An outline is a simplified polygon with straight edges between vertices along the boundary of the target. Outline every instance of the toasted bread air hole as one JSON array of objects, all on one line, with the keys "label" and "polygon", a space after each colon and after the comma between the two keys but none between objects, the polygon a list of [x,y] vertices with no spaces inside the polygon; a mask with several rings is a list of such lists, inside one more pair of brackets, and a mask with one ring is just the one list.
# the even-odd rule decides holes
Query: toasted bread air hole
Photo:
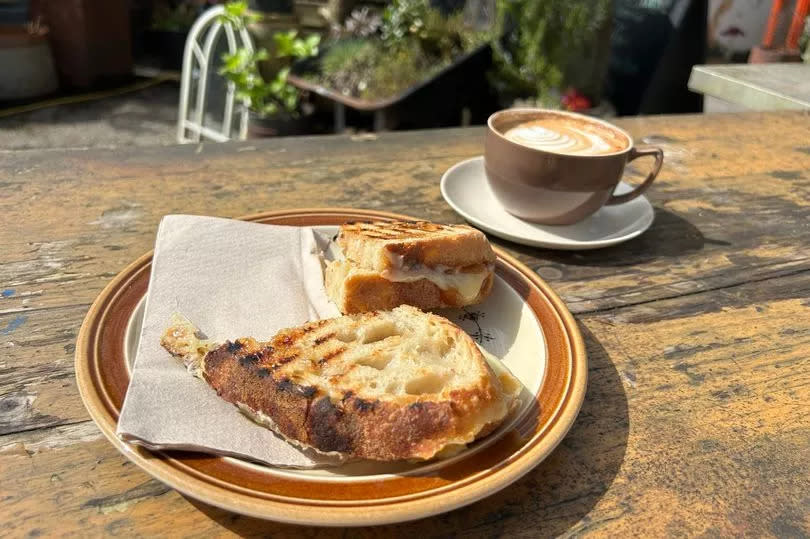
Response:
[{"label": "toasted bread air hole", "polygon": [[446,356],[451,349],[454,342],[453,338],[448,336],[447,338],[443,340],[439,352],[442,357]]},{"label": "toasted bread air hole", "polygon": [[443,377],[433,372],[429,372],[406,383],[404,388],[406,393],[412,395],[433,394],[441,392],[445,382]]},{"label": "toasted bread air hole", "polygon": [[381,341],[387,338],[400,335],[394,323],[389,320],[385,320],[364,328],[362,339],[362,344],[369,344]]},{"label": "toasted bread air hole", "polygon": [[357,361],[357,364],[360,365],[371,367],[377,370],[383,370],[391,362],[392,358],[390,355],[377,352],[367,357],[362,358]]},{"label": "toasted bread air hole", "polygon": [[343,329],[336,334],[335,338],[345,343],[350,343],[356,341],[358,337],[355,331],[348,329]]}]

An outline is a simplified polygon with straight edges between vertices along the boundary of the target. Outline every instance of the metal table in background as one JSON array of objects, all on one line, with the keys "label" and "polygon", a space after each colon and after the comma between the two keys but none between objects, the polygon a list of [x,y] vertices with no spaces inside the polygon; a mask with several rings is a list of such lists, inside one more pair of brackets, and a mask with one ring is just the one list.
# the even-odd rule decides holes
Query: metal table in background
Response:
[{"label": "metal table in background", "polygon": [[810,110],[810,65],[797,63],[765,64],[699,65],[693,67],[688,85],[690,90],[701,93],[705,96],[705,112],[733,112],[747,110],[767,111],[774,110]]}]

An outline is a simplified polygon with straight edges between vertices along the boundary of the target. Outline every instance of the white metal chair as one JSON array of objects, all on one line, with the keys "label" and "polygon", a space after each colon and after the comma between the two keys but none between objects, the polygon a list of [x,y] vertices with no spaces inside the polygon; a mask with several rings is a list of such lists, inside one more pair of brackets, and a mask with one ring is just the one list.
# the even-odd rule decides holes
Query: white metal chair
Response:
[{"label": "white metal chair", "polygon": [[[205,126],[205,109],[211,56],[220,34],[224,31],[227,41],[229,52],[233,53],[239,48],[244,48],[252,52],[254,48],[249,34],[244,27],[237,29],[231,23],[219,21],[219,16],[224,13],[224,6],[214,6],[203,13],[195,22],[189,32],[185,45],[181,79],[177,139],[179,143],[200,142],[201,137],[218,142],[224,142],[231,139],[232,121],[235,97],[235,88],[233,82],[227,81],[222,124],[218,129]],[[248,102],[244,101],[239,120],[238,139],[243,140],[247,137],[248,121]],[[197,83],[194,109],[190,111],[189,104],[193,79]]]}]

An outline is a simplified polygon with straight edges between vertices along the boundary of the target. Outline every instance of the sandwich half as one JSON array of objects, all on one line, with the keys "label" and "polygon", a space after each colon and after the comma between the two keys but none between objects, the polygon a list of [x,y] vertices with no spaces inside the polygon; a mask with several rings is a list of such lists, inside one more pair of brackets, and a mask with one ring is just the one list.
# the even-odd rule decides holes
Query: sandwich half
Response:
[{"label": "sandwich half", "polygon": [[342,225],[336,240],[344,259],[328,262],[325,273],[326,288],[330,297],[344,314],[391,309],[404,303],[424,309],[465,306],[479,303],[489,295],[493,284],[496,257],[484,233],[465,225],[443,225],[420,221],[395,221],[391,222],[357,222]]},{"label": "sandwich half", "polygon": [[282,331],[266,343],[247,337],[217,345],[203,339],[195,326],[178,316],[160,339],[164,348],[185,362],[190,371],[204,379],[220,397],[238,406],[243,413],[297,445],[349,457],[386,461],[427,459],[452,455],[471,442],[492,432],[516,405],[521,385],[502,365],[493,371],[479,348],[465,332],[446,319],[405,305],[392,311],[368,313],[318,321]]}]

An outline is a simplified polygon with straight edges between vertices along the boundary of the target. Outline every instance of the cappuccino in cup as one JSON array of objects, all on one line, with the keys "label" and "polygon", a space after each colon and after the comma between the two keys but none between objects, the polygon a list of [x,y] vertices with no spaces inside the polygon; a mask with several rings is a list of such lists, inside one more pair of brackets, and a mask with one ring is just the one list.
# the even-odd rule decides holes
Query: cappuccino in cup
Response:
[{"label": "cappuccino in cup", "polygon": [[[542,109],[509,109],[490,115],[485,142],[485,169],[488,182],[496,198],[507,212],[531,222],[546,224],[572,224],[589,216],[605,205],[621,204],[640,196],[650,185],[657,175],[663,163],[663,151],[659,148],[635,148],[629,134],[607,122],[574,113]],[[626,163],[642,156],[651,156],[655,158],[653,169],[642,183],[628,193],[614,196],[613,192],[621,179]]]},{"label": "cappuccino in cup", "polygon": [[571,118],[561,117],[549,114],[532,120],[504,127],[503,136],[507,139],[516,143],[530,148],[572,155],[598,155],[612,153],[625,149],[628,145],[628,140],[614,131],[603,128],[597,124],[590,124]]}]

